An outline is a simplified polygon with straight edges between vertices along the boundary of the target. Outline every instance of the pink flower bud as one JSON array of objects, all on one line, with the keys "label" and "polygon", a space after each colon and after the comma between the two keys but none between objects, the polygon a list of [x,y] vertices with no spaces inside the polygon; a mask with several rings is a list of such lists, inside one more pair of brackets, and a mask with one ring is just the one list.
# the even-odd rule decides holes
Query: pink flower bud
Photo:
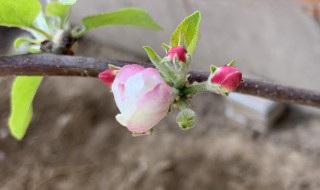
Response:
[{"label": "pink flower bud", "polygon": [[241,82],[242,80],[242,74],[236,67],[224,65],[224,66],[218,68],[211,76],[210,81],[215,84],[217,84],[224,88],[227,92],[231,92],[235,90]]},{"label": "pink flower bud", "polygon": [[119,72],[112,85],[112,91],[114,95],[115,101],[121,113],[116,116],[117,121],[124,126],[125,126],[131,131],[135,133],[146,133],[150,129],[160,122],[161,119],[166,116],[173,98],[173,89],[169,86],[166,83],[161,77],[158,71],[153,68],[145,68],[139,65],[125,65]]},{"label": "pink flower bud", "polygon": [[168,52],[167,55],[170,59],[171,63],[172,62],[174,57],[175,55],[178,59],[178,60],[182,62],[186,62],[186,58],[187,50],[182,46],[174,46],[176,47],[172,47]]},{"label": "pink flower bud", "polygon": [[116,76],[119,71],[119,69],[117,68],[110,68],[100,73],[99,74],[99,78],[107,87],[111,89],[111,86],[114,81]]}]

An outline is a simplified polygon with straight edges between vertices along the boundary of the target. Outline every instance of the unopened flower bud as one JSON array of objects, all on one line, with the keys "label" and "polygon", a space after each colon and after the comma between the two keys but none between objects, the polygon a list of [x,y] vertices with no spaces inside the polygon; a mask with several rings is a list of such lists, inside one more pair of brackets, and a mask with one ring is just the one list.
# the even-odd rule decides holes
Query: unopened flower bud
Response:
[{"label": "unopened flower bud", "polygon": [[112,84],[114,81],[117,74],[118,74],[119,70],[118,68],[110,68],[100,73],[99,74],[99,78],[107,87],[111,89]]},{"label": "unopened flower bud", "polygon": [[224,66],[217,68],[214,72],[210,77],[209,79],[211,83],[216,84],[223,88],[223,90],[227,93],[234,91],[242,81],[242,74],[239,70],[239,69],[233,66],[224,65]]},{"label": "unopened flower bud", "polygon": [[183,62],[187,62],[186,61],[187,50],[182,46],[176,46],[174,47],[173,47],[170,49],[169,50],[167,54],[167,55],[170,59],[171,63],[176,55],[176,57],[177,57],[179,61]]},{"label": "unopened flower bud", "polygon": [[162,78],[157,70],[153,68],[145,68],[139,65],[134,64],[132,65],[127,65],[120,69],[112,85],[112,90],[116,104],[121,113],[116,116],[117,121],[122,125],[127,127],[135,135],[146,135],[150,134],[150,130],[162,120],[167,114],[171,103],[174,97],[174,91]]},{"label": "unopened flower bud", "polygon": [[181,129],[184,130],[186,130],[194,127],[196,120],[196,116],[194,111],[190,109],[184,109],[180,111],[176,118],[176,121]]}]

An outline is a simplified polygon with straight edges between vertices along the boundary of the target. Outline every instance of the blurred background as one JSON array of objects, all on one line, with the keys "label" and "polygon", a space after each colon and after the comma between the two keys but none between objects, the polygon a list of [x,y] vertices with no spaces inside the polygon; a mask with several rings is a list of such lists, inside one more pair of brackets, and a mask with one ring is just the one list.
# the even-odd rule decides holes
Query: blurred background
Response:
[{"label": "blurred background", "polygon": [[[198,117],[197,127],[186,131],[181,131],[175,122],[176,111],[171,113],[155,128],[153,135],[145,137],[132,137],[129,131],[116,122],[114,117],[118,112],[111,93],[101,82],[94,78],[60,77],[47,77],[41,86],[34,102],[34,118],[24,139],[20,142],[15,141],[9,134],[7,127],[10,87],[13,77],[0,77],[0,190],[38,189],[43,190],[93,189],[128,190],[142,189],[169,190],[184,189],[267,190],[271,189],[288,190],[320,190],[320,110],[292,105],[286,105],[234,93],[231,97],[227,98],[208,93],[199,94],[191,100]],[[238,67],[244,71],[245,75],[262,78],[283,84],[320,91],[320,63],[320,2],[316,0],[301,1],[285,0],[201,0],[150,1],[146,0],[88,1],[80,0],[73,8],[72,22],[77,25],[83,16],[125,7],[139,7],[145,9],[165,29],[158,32],[126,27],[118,27],[101,29],[91,32],[80,41],[77,55],[101,58],[134,61],[148,61],[147,57],[142,48],[143,44],[151,46],[160,54],[164,55],[161,45],[162,41],[168,44],[171,33],[184,17],[198,10],[202,12],[202,18],[199,42],[193,58],[193,70],[208,70],[211,63],[220,66],[235,58]],[[9,44],[20,31],[13,29],[0,28],[0,54],[7,55],[16,53]]]}]

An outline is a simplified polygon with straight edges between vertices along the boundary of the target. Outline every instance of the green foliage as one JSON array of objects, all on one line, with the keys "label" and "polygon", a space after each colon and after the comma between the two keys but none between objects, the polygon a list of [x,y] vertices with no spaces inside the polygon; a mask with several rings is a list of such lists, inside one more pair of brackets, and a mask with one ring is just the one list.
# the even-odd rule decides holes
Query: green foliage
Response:
[{"label": "green foliage", "polygon": [[82,23],[84,28],[77,34],[74,36],[81,36],[85,33],[93,29],[100,27],[115,26],[124,25],[140,27],[142,28],[154,30],[161,30],[162,28],[151,18],[149,14],[144,11],[144,10],[136,8],[125,8],[119,10],[101,14],[85,17],[82,19]]},{"label": "green foliage", "polygon": [[63,28],[64,25],[68,20],[71,10],[72,5],[66,5],[56,2],[51,2],[47,4],[46,9],[46,14],[49,16],[56,16],[60,19],[60,23],[61,23],[60,27]]},{"label": "green foliage", "polygon": [[60,0],[60,3],[66,5],[71,5],[75,4],[78,0]]},{"label": "green foliage", "polygon": [[37,16],[40,14],[41,10],[41,5],[38,0],[0,0],[0,25],[3,26],[11,27],[30,28],[34,28],[33,24]]},{"label": "green foliage", "polygon": [[151,47],[147,46],[143,46],[144,49],[148,55],[149,58],[152,63],[156,65],[160,63],[161,62],[161,58]]},{"label": "green foliage", "polygon": [[168,45],[164,43],[161,44],[164,49],[166,52],[167,54],[168,52],[169,51],[171,47]]},{"label": "green foliage", "polygon": [[21,45],[25,43],[29,43],[31,41],[25,38],[19,37],[20,38],[16,38],[14,42],[14,47],[18,50],[20,46]]},{"label": "green foliage", "polygon": [[184,37],[184,39],[186,43],[188,53],[192,54],[197,44],[199,35],[199,30],[201,17],[200,12],[197,11],[183,20],[171,35],[170,44],[173,48],[173,46],[178,46],[180,42],[181,37]]},{"label": "green foliage", "polygon": [[44,77],[35,76],[37,77],[17,77],[14,82],[12,87],[11,98],[11,112],[9,120],[9,128],[11,133],[16,139],[21,140],[25,134],[32,117],[32,103],[36,92],[43,78]]},{"label": "green foliage", "polygon": [[[0,0],[0,26],[17,27],[29,31],[34,36],[31,38],[18,37],[14,43],[14,47],[18,49],[22,45],[26,45],[23,47],[31,53],[37,53],[41,52],[40,45],[44,40],[51,40],[57,48],[65,42],[58,40],[62,38],[63,32],[70,32],[69,16],[71,11],[72,5],[78,1],[76,0],[72,0],[48,1],[44,15],[41,5],[38,0]],[[33,99],[43,77],[17,77],[12,87],[11,102],[11,112],[9,120],[9,126],[11,134],[18,140],[22,139],[32,118],[32,105]],[[147,29],[157,30],[161,29],[144,10],[135,8],[128,8],[115,11],[96,15],[83,18],[82,21],[83,26],[81,31],[73,30],[71,36],[76,38],[95,28],[113,26],[124,25],[135,26]]]}]

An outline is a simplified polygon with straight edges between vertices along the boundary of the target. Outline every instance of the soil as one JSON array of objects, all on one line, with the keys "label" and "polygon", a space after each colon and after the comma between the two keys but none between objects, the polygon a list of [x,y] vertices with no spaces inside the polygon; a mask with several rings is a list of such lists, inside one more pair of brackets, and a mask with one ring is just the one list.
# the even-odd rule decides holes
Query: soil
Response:
[{"label": "soil", "polygon": [[[34,102],[34,118],[24,139],[19,142],[10,137],[7,127],[7,122],[9,107],[9,94],[12,77],[2,77],[1,81],[0,106],[0,190],[67,190],[71,189],[96,190],[133,190],[137,189],[174,190],[180,189],[187,190],[201,189],[246,190],[315,190],[320,189],[320,118],[318,114],[307,113],[295,108],[291,108],[286,116],[270,130],[264,134],[259,134],[241,127],[224,116],[224,98],[219,96],[207,93],[198,95],[191,101],[198,116],[197,126],[187,131],[180,130],[174,121],[176,113],[172,113],[157,126],[151,136],[139,137],[132,137],[130,132],[124,127],[117,123],[114,117],[118,112],[111,93],[95,78],[47,77],[41,86]],[[102,57],[118,57],[117,51],[109,47],[101,48],[98,44],[88,40],[83,41],[89,49],[80,49],[79,54]],[[131,60],[141,59],[137,56],[130,57]]]}]

